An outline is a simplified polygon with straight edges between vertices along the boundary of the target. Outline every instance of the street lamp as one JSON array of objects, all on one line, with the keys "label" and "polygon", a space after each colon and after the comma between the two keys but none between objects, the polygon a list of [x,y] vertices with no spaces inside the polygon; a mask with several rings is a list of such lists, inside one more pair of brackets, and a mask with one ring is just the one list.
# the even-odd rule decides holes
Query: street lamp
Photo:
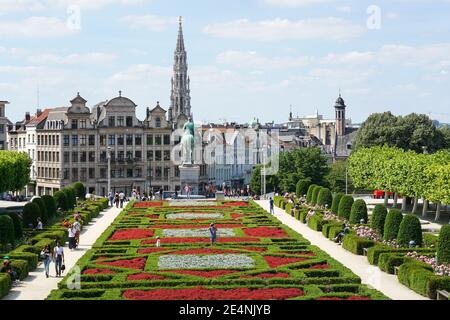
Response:
[{"label": "street lamp", "polygon": [[111,149],[113,148],[109,147],[107,149],[108,170],[107,176],[108,178],[108,185],[107,193],[108,195],[111,191]]}]

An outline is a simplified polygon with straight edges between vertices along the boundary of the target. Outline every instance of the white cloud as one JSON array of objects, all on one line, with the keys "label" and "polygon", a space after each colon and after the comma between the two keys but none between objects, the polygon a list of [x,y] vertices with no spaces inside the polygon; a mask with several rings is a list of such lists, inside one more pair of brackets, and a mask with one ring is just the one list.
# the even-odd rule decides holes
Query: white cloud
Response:
[{"label": "white cloud", "polygon": [[28,60],[30,63],[42,65],[65,65],[88,64],[93,64],[97,65],[104,64],[108,64],[112,62],[117,58],[116,55],[98,52],[91,52],[93,53],[81,54],[72,54],[64,56],[60,56],[53,54],[44,54],[29,56]]},{"label": "white cloud", "polygon": [[298,67],[305,66],[309,64],[311,59],[308,57],[304,57],[302,56],[293,58],[289,57],[275,58],[270,58],[260,55],[255,52],[250,51],[250,52],[235,51],[229,50],[231,51],[224,52],[217,55],[216,60],[219,64],[224,64],[233,65],[239,67],[264,68],[281,68]]},{"label": "white cloud", "polygon": [[333,64],[337,65],[344,64],[363,64],[368,63],[374,60],[375,56],[372,52],[360,52],[355,51],[341,54],[334,54],[332,53],[321,59],[321,62],[327,64]]},{"label": "white cloud", "polygon": [[48,5],[52,6],[61,7],[67,7],[71,5],[79,6],[81,9],[90,10],[94,10],[103,8],[107,6],[114,5],[134,5],[144,3],[145,0],[47,0]]},{"label": "white cloud", "polygon": [[403,45],[386,45],[381,48],[379,54],[379,61],[382,63],[390,63],[399,64],[404,66],[417,67],[415,66],[428,67],[445,66],[445,64],[449,62],[450,52],[450,43],[442,43],[419,47],[415,47]]},{"label": "white cloud", "polygon": [[0,20],[0,35],[12,37],[58,37],[76,33],[78,30],[69,28],[64,22],[56,18],[36,16],[19,21]]},{"label": "white cloud", "polygon": [[396,13],[392,12],[388,12],[386,15],[386,17],[389,19],[393,19],[391,20],[396,19],[400,16]]},{"label": "white cloud", "polygon": [[338,1],[336,0],[264,0],[265,3],[273,6],[286,7],[299,7],[318,4],[328,3]]},{"label": "white cloud", "polygon": [[282,19],[278,18],[273,20],[258,21],[252,22],[247,19],[243,19],[224,23],[219,23],[206,26],[203,30],[204,33],[212,35],[216,37],[224,38],[247,39],[262,41],[291,40],[302,39],[346,40],[357,37],[365,32],[365,28],[362,25],[354,24],[341,18],[330,17],[326,18],[309,19],[293,21],[286,19]]},{"label": "white cloud", "polygon": [[9,12],[23,11],[28,10],[32,11],[36,10],[40,10],[44,9],[44,6],[41,1],[33,0],[1,0],[0,3],[0,13]]},{"label": "white cloud", "polygon": [[349,6],[339,6],[341,7],[337,7],[336,10],[339,12],[344,13],[348,13],[352,12],[352,8]]},{"label": "white cloud", "polygon": [[113,82],[136,81],[140,81],[152,79],[156,81],[159,77],[159,81],[165,78],[169,79],[171,74],[171,68],[169,67],[156,66],[147,64],[140,64],[136,65],[132,65],[123,71],[117,73],[111,76],[109,80]]},{"label": "white cloud", "polygon": [[136,15],[129,16],[121,17],[120,22],[127,24],[130,28],[137,29],[143,28],[148,29],[152,31],[159,32],[164,31],[168,26],[176,24],[178,22],[178,18],[174,17],[165,17],[153,15],[144,15],[140,16]]}]

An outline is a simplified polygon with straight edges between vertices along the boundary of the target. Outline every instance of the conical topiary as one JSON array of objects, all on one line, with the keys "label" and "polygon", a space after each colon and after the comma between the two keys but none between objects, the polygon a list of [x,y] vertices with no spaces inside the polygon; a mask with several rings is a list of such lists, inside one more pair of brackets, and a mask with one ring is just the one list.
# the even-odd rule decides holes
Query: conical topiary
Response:
[{"label": "conical topiary", "polygon": [[400,225],[398,234],[397,239],[397,244],[403,247],[407,247],[412,240],[416,246],[422,246],[423,239],[422,236],[422,229],[421,224],[419,218],[411,214],[409,214],[404,216]]},{"label": "conical topiary", "polygon": [[358,199],[353,203],[349,219],[349,223],[352,224],[358,224],[362,222],[363,219],[363,223],[367,223],[368,221],[367,206],[364,200],[360,199]]},{"label": "conical topiary", "polygon": [[374,208],[371,219],[371,228],[378,231],[381,236],[385,235],[384,234],[384,227],[387,214],[387,210],[385,206],[380,204],[379,204],[374,207]]},{"label": "conical topiary", "polygon": [[386,217],[386,219],[384,227],[384,232],[383,239],[387,241],[395,239],[397,239],[398,234],[401,222],[402,222],[403,218],[403,216],[400,210],[396,209],[391,209],[388,213]]},{"label": "conical topiary", "polygon": [[354,202],[353,196],[345,195],[341,198],[338,209],[338,216],[346,219],[347,221],[350,217],[351,209]]}]

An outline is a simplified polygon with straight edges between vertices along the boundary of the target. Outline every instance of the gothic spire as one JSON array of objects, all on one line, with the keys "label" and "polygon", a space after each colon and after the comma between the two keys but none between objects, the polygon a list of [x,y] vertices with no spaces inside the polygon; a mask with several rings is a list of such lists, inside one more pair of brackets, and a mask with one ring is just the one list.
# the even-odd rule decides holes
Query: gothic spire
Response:
[{"label": "gothic spire", "polygon": [[184,39],[183,32],[183,25],[182,27],[183,21],[183,19],[180,15],[179,20],[179,27],[177,43],[176,52],[181,53],[185,51]]}]

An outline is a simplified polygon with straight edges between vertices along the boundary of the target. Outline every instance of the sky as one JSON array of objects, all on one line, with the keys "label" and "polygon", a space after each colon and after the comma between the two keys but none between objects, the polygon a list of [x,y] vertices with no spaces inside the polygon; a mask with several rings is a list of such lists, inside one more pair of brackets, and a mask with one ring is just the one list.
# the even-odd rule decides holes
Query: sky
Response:
[{"label": "sky", "polygon": [[401,115],[413,112],[428,114],[434,119],[450,123],[450,0],[225,0],[0,0],[0,99],[9,101],[7,116],[13,121],[23,120],[26,111],[34,113],[37,108],[68,106],[78,91],[88,102],[88,106],[116,97],[119,91],[138,105],[137,114],[143,121],[146,108],[155,106],[158,100],[168,110],[170,99],[170,84],[178,27],[178,17],[183,16],[184,34],[191,80],[192,111],[196,122],[249,122],[256,117],[262,122],[282,122],[287,120],[291,107],[294,115],[304,116],[315,114],[316,110],[326,118],[334,117],[333,107],[340,90],[348,108],[347,116],[355,123],[363,122],[371,113],[389,111]]}]

